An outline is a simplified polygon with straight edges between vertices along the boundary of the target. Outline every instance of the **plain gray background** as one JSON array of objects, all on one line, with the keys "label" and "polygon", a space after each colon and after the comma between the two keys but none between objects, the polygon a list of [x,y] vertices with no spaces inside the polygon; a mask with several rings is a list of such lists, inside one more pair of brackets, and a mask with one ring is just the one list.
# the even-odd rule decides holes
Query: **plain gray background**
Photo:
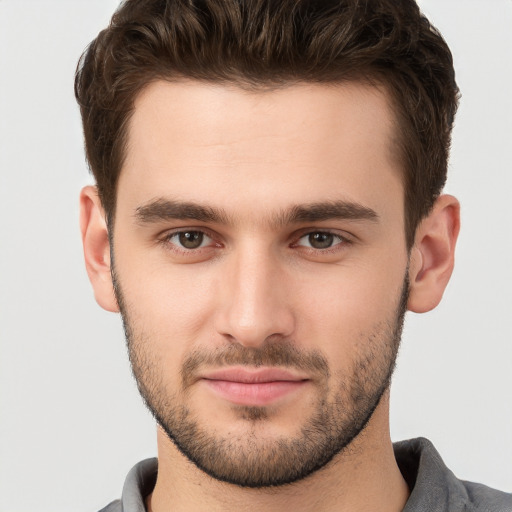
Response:
[{"label": "plain gray background", "polygon": [[[72,90],[75,63],[87,43],[106,25],[118,2],[113,0],[0,0],[0,511],[95,511],[119,496],[124,478],[132,464],[156,453],[154,426],[139,397],[129,371],[119,317],[102,311],[95,302],[83,267],[78,226],[78,195],[81,186],[90,182],[83,157],[81,126]],[[462,202],[463,225],[457,255],[457,267],[441,307],[426,315],[409,315],[392,392],[392,436],[394,440],[422,435],[431,438],[457,476],[512,491],[512,207],[512,102],[510,90],[512,78],[512,0],[422,0],[421,5],[453,49],[459,85],[463,95],[455,129],[448,187]]]}]

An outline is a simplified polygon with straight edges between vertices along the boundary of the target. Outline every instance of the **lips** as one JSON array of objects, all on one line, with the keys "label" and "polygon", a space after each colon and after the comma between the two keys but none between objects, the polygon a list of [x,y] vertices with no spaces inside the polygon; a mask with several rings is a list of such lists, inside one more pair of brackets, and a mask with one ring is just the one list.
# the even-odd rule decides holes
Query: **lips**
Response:
[{"label": "lips", "polygon": [[265,368],[251,369],[240,367],[234,367],[210,372],[204,375],[201,380],[214,394],[234,404],[250,406],[262,406],[271,404],[299,390],[309,381],[305,376],[295,374],[289,371],[277,368]]}]

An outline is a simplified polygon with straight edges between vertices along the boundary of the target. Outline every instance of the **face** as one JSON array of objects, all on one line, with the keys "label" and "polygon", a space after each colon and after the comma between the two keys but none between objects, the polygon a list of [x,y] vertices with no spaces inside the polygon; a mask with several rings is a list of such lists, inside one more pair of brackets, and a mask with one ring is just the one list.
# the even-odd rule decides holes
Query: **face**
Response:
[{"label": "face", "polygon": [[392,151],[393,117],[384,92],[356,83],[341,85],[295,85],[273,91],[246,92],[233,86],[156,82],[138,97],[130,124],[126,160],[119,179],[115,223],[112,235],[116,294],[125,325],[134,375],[149,407],[175,446],[201,469],[217,479],[252,487],[289,483],[309,475],[337,456],[367,425],[389,383],[397,351],[407,294],[408,255],[404,235],[403,194],[399,168]]}]

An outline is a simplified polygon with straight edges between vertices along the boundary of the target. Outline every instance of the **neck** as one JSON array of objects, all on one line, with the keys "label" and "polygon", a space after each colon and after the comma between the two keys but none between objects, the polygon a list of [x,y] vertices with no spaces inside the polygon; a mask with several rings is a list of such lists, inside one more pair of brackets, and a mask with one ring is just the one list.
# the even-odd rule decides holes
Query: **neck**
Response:
[{"label": "neck", "polygon": [[343,452],[339,454],[325,467],[304,479],[289,485],[259,489],[244,488],[215,480],[200,470],[181,454],[162,430],[158,428],[158,446],[159,464],[157,482],[153,492],[147,499],[148,512],[197,512],[206,510],[228,512],[246,510],[265,510],[271,512],[291,511],[310,512],[321,510],[325,512],[337,511],[366,512],[378,510],[382,512],[400,512],[404,507],[409,494],[408,488],[397,466],[389,433],[389,394],[386,392],[366,428]]}]

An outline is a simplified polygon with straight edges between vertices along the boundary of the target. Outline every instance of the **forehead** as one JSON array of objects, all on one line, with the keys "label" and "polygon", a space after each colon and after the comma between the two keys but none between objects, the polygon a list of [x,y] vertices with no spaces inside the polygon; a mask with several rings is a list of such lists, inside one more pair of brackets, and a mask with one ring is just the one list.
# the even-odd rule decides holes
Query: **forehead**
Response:
[{"label": "forehead", "polygon": [[281,210],[292,204],[342,199],[369,205],[394,201],[403,204],[400,174],[393,152],[394,118],[386,93],[380,88],[352,82],[340,85],[296,84],[273,90],[246,91],[236,86],[189,81],[169,82],[159,81],[148,86],[136,100],[134,112],[129,124],[127,151],[118,186],[118,201],[126,200],[135,205],[160,197],[169,197],[236,209],[239,215],[254,213],[255,204],[263,212]]}]

